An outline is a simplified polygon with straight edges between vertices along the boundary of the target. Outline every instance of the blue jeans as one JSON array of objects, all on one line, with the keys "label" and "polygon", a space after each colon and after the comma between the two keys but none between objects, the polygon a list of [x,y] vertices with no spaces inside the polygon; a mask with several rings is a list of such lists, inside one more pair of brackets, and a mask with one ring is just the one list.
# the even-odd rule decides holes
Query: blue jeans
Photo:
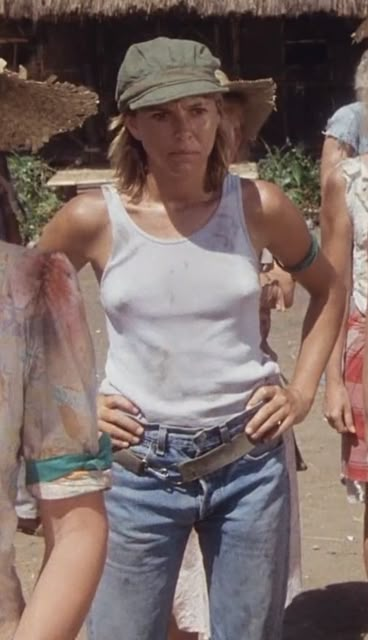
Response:
[{"label": "blue jeans", "polygon": [[115,464],[113,470],[113,489],[105,496],[110,525],[108,555],[104,573],[88,619],[88,640],[167,640],[168,629],[176,583],[186,543],[193,526],[198,532],[208,583],[212,640],[280,640],[288,570],[289,509],[289,489],[283,442],[260,444],[243,458],[200,480],[184,485],[178,484],[176,471],[160,473],[159,467],[166,469],[171,465],[197,456],[227,440],[243,429],[247,419],[245,412],[222,427],[193,432],[156,425],[147,426],[143,442],[131,449],[141,456],[147,456],[148,463],[158,470],[140,477]]}]

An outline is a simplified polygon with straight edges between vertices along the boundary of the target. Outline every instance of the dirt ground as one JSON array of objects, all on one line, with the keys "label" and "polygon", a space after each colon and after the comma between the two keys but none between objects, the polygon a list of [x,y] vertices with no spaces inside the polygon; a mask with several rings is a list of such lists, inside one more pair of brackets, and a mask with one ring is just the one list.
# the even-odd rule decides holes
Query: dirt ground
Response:
[{"label": "dirt ground", "polygon": [[[302,532],[304,592],[293,601],[286,613],[284,640],[357,640],[368,639],[368,585],[365,581],[361,553],[362,510],[360,506],[348,504],[339,481],[339,439],[322,420],[322,407],[323,385],[321,385],[313,409],[305,423],[297,428],[297,438],[308,466],[308,471],[298,473],[302,515]],[[305,295],[299,290],[293,309],[284,314],[274,314],[271,344],[279,355],[283,370],[286,375],[290,374],[297,354],[300,325],[306,301]],[[80,275],[97,356],[99,377],[102,373],[106,343],[103,319],[98,301],[98,293],[91,271],[87,269]],[[27,592],[37,573],[42,550],[42,541],[18,533],[17,538],[17,565]]]}]

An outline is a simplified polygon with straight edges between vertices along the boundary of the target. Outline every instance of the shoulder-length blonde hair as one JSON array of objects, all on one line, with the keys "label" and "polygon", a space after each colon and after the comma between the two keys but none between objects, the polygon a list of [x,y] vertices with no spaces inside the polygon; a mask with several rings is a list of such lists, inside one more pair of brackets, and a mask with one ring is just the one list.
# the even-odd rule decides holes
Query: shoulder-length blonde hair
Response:
[{"label": "shoulder-length blonde hair", "polygon": [[[124,124],[124,114],[120,114],[111,120],[110,129],[114,134],[108,153],[111,165],[115,172],[119,191],[127,194],[131,200],[137,202],[141,198],[146,184],[148,169],[146,153],[141,143],[135,139]],[[216,135],[214,146],[208,160],[205,188],[208,192],[220,190],[230,163],[230,152],[228,142],[228,133],[223,116],[222,100],[220,99],[216,101],[220,113],[221,119]]]}]

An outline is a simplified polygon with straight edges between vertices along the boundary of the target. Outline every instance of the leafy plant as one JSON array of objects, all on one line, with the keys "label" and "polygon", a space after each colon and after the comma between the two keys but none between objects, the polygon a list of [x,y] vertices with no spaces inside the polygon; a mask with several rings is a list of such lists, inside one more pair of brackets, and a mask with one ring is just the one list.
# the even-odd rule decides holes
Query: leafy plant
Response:
[{"label": "leafy plant", "polygon": [[297,206],[309,217],[316,217],[320,201],[319,168],[318,163],[305,153],[301,147],[288,146],[280,148],[266,146],[267,153],[258,163],[258,170],[260,178],[278,184],[280,187]]},{"label": "leafy plant", "polygon": [[58,195],[53,191],[47,187],[47,182],[54,172],[50,167],[40,156],[27,154],[12,154],[8,156],[8,164],[12,179],[18,198],[26,213],[25,219],[19,220],[20,228],[23,239],[28,241],[37,237],[44,226],[55,212],[61,206],[62,202]]}]

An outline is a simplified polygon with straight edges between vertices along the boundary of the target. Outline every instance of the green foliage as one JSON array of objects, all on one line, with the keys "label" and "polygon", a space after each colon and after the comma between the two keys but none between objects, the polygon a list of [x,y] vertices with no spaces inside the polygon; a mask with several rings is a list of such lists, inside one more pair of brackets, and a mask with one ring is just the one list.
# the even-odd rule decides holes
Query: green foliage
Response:
[{"label": "green foliage", "polygon": [[319,164],[303,151],[300,147],[287,146],[280,148],[266,146],[267,152],[265,157],[258,162],[258,170],[260,178],[269,181],[276,183],[303,212],[307,217],[316,217],[320,201]]},{"label": "green foliage", "polygon": [[26,214],[24,219],[19,221],[22,236],[24,240],[30,240],[36,238],[40,233],[44,226],[55,212],[62,204],[60,199],[56,193],[47,187],[47,182],[54,172],[40,156],[27,154],[12,154],[8,156],[8,164],[15,190],[18,198]]}]

